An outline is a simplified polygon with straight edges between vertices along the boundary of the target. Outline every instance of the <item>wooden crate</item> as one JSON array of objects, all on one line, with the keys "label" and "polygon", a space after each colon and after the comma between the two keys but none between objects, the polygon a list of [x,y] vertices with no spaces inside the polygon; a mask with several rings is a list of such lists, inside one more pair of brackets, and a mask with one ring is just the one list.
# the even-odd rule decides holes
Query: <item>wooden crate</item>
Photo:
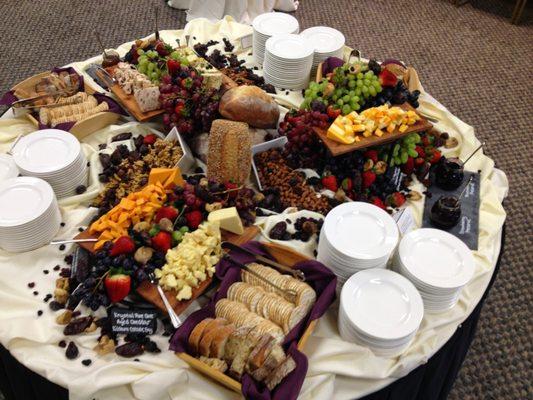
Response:
[{"label": "wooden crate", "polygon": [[[177,356],[188,364],[192,368],[216,381],[226,387],[238,393],[242,393],[242,387],[240,382],[213,368],[196,358],[186,353],[176,353]],[[310,260],[309,258],[287,247],[273,243],[261,243],[273,258],[280,263],[292,267],[298,262]],[[307,341],[316,327],[317,320],[313,320],[309,324],[307,328],[301,336],[297,346],[299,351],[303,351]]]}]

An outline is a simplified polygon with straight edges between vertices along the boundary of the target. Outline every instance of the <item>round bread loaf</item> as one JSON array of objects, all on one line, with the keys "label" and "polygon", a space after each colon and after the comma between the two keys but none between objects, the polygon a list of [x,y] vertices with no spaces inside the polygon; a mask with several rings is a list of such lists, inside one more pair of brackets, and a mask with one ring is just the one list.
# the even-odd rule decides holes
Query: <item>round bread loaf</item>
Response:
[{"label": "round bread loaf", "polygon": [[221,99],[219,107],[220,114],[226,118],[234,121],[247,122],[251,127],[262,128],[276,128],[279,117],[279,108],[276,102],[263,90],[255,86],[240,86],[231,89],[225,92]]}]

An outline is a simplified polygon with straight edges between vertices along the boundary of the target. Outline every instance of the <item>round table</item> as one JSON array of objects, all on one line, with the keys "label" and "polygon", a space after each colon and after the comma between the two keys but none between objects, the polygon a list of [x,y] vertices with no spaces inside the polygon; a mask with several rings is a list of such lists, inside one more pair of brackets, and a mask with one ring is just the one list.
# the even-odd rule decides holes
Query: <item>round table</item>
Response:
[{"label": "round table", "polygon": [[[363,359],[352,371],[346,370],[347,364],[342,365],[344,376],[349,375],[362,384],[354,391],[351,384],[343,387],[343,397],[374,399],[434,399],[446,397],[461,365],[473,336],[483,302],[496,275],[498,264],[494,267],[495,260],[501,249],[499,244],[503,243],[501,227],[506,217],[501,204],[507,187],[503,174],[499,172],[502,176],[493,177],[497,181],[503,179],[503,183],[486,182],[490,205],[483,209],[484,216],[491,214],[482,227],[485,233],[484,246],[479,256],[483,270],[478,275],[472,290],[465,295],[461,310],[449,317],[451,321],[443,321],[434,317],[428,318],[434,324],[425,332],[426,336],[432,335],[432,344],[422,343],[407,365],[388,367],[388,374],[380,374],[379,358],[373,357],[374,371],[364,371],[365,359],[373,356],[352,345],[338,340],[334,318],[324,316],[305,351],[310,359],[309,372],[312,376],[323,373],[329,374],[328,363],[319,364],[327,354],[331,341],[348,348]],[[78,364],[65,364],[64,354],[59,352],[56,344],[60,333],[50,326],[33,325],[38,332],[33,334],[31,324],[35,324],[35,315],[32,307],[26,314],[22,306],[16,310],[20,321],[28,321],[9,331],[8,320],[1,320],[0,331],[8,338],[0,336],[1,343],[12,350],[13,340],[28,334],[27,340],[22,349],[15,349],[14,354],[26,365],[64,386],[81,385],[86,392],[98,386],[91,381],[99,367],[95,361],[90,369],[79,369]],[[5,348],[0,347],[0,388],[9,399],[68,398],[67,390],[47,380],[19,363]],[[228,32],[238,35],[235,40],[249,33],[251,28],[227,19],[211,25],[205,20],[189,24],[185,31],[160,31],[161,36],[169,42],[184,36],[196,38],[200,41],[217,34],[228,37]],[[159,381],[150,385],[145,378],[143,384],[154,387],[161,384],[161,365],[180,376],[182,383],[184,379],[191,385],[195,384],[204,390],[203,396],[208,397],[209,389],[213,391],[224,390],[214,383],[187,371],[170,353],[164,361],[155,366],[159,361],[150,359],[145,374],[159,372]],[[453,116],[442,106],[428,95],[428,107],[440,116],[444,115],[451,129],[462,130],[469,147],[477,146],[473,129]],[[17,276],[21,281],[14,287],[7,287],[11,292],[7,301],[18,301],[17,305],[23,305],[30,301],[31,293],[17,296],[18,287],[24,287],[30,278]],[[485,168],[488,176],[496,172],[492,160],[485,157],[479,160],[480,168]],[[83,209],[78,211],[69,228],[74,231],[87,214]],[[100,366],[110,367],[106,373],[113,373],[113,367],[121,368],[125,363],[100,360]],[[123,379],[118,385],[124,386],[122,393],[126,393],[128,384],[133,384],[139,375],[132,374],[127,380]],[[81,69],[89,63],[98,61],[98,56],[72,65]],[[35,343],[47,346],[43,356],[51,355],[50,360],[39,356],[39,347],[32,347]],[[281,99],[293,104],[299,101],[300,92]],[[34,276],[43,284],[51,284],[41,275]],[[118,47],[123,54],[130,47],[129,43]],[[0,267],[10,268],[5,256],[3,266],[0,252]],[[11,270],[12,276],[25,273],[20,270]],[[416,213],[421,214],[421,204],[416,204]],[[34,273],[41,273],[36,265]],[[88,144],[96,147],[95,140]],[[87,343],[86,352],[92,348]],[[250,51],[244,49],[243,56]],[[0,294],[3,285],[0,280]],[[51,287],[46,288],[40,288],[49,291]],[[306,396],[312,398],[311,392]],[[95,162],[98,156],[94,153]]]}]

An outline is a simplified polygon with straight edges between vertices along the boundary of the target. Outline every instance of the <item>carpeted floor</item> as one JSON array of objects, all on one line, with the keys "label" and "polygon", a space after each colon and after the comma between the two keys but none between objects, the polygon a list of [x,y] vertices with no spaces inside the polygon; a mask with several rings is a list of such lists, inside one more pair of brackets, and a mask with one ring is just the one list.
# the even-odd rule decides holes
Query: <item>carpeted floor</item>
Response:
[{"label": "carpeted floor", "polygon": [[[533,263],[532,253],[533,239],[528,202],[533,199],[531,160],[532,148],[533,37],[531,9],[527,9],[520,27],[508,23],[514,4],[512,0],[474,0],[458,9],[447,0],[354,0],[334,1],[303,0],[296,14],[303,28],[316,25],[329,25],[345,32],[348,45],[361,49],[364,56],[379,58],[399,57],[416,68],[426,89],[460,118],[475,127],[479,138],[487,142],[486,151],[507,174],[511,190],[505,206],[508,213],[507,236],[500,273],[486,302],[475,338],[449,399],[524,399],[533,397],[531,344],[533,340],[531,322]],[[4,39],[0,51],[0,91],[4,92],[13,84],[35,73],[94,55],[100,51],[92,32],[98,29],[108,48],[147,34],[153,29],[151,5],[161,4],[161,29],[180,28],[184,26],[184,13],[165,7],[160,0],[113,0],[102,2],[47,0],[3,0],[0,4],[0,18]]]}]

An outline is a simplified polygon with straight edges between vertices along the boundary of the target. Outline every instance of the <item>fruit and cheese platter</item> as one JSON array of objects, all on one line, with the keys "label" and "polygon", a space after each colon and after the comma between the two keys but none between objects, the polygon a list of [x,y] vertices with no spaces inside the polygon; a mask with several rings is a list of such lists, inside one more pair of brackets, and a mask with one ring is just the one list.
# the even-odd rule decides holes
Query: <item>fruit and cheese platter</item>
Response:
[{"label": "fruit and cheese platter", "polygon": [[[457,225],[462,196],[471,181],[462,186],[464,177],[460,133],[444,131],[424,117],[421,85],[416,86],[415,71],[399,60],[351,59],[342,33],[330,27],[315,27],[298,34],[298,21],[288,14],[271,13],[260,15],[248,29],[254,37],[251,51],[226,34],[217,39],[191,37],[185,44],[181,35],[160,32],[103,53],[95,73],[110,91],[106,101],[90,85],[86,70],[72,67],[53,70],[20,83],[1,99],[3,104],[36,110],[29,114],[38,124],[54,126],[55,132],[38,131],[14,142],[0,163],[0,199],[0,221],[0,246],[10,260],[33,251],[58,274],[46,283],[52,292],[43,299],[53,319],[50,328],[64,332],[59,344],[68,360],[79,358],[80,335],[100,333],[89,349],[100,364],[128,358],[148,363],[162,351],[173,352],[194,369],[246,397],[297,399],[308,368],[305,345],[324,313],[329,336],[366,348],[370,357],[401,360],[424,327],[421,319],[453,310],[474,273],[474,257],[459,238],[441,229]],[[434,207],[439,226],[403,232],[401,217],[421,209],[433,186],[457,189]],[[457,277],[441,272],[438,279],[417,266],[435,263],[444,270],[456,253],[461,260]],[[143,310],[152,319],[143,327],[131,327],[116,315]],[[76,131],[85,121],[105,113],[117,117],[96,125],[99,130]],[[410,309],[405,321],[390,321],[391,305],[401,301]],[[125,122],[106,108],[117,100],[138,122]],[[429,242],[437,243],[431,261],[420,248]],[[39,163],[39,169],[23,168],[28,157]],[[377,289],[376,282],[394,286],[398,291]],[[311,41],[315,34],[330,36],[331,41]],[[27,197],[19,189],[23,186],[36,195]],[[373,307],[378,291],[384,303]],[[34,204],[32,198],[45,198],[46,204]],[[53,153],[62,154],[62,164],[54,160]],[[171,336],[170,346],[160,339]],[[35,289],[33,279],[26,287]]]}]

